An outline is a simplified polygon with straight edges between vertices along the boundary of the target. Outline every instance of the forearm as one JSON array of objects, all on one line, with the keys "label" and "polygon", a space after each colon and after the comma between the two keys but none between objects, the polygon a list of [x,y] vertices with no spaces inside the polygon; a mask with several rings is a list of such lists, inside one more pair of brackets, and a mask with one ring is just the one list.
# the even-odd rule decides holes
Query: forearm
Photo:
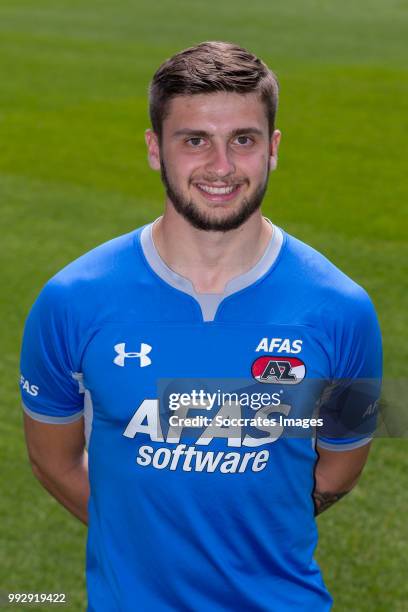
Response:
[{"label": "forearm", "polygon": [[319,514],[327,509],[351,491],[358,481],[368,455],[370,444],[364,446],[350,451],[344,451],[332,452],[319,449],[319,458],[316,464],[315,471],[315,488],[313,492],[313,498],[315,506],[315,515]]},{"label": "forearm", "polygon": [[320,514],[331,506],[338,501],[348,493],[350,492],[353,487],[351,486],[344,490],[335,492],[329,490],[320,483],[316,482],[316,485],[313,493],[313,497],[315,508],[315,516]]},{"label": "forearm", "polygon": [[88,456],[86,451],[84,451],[83,457],[74,465],[64,472],[45,470],[33,464],[32,468],[35,475],[45,489],[70,512],[77,518],[85,524],[88,524],[88,514],[87,509],[89,497]]}]

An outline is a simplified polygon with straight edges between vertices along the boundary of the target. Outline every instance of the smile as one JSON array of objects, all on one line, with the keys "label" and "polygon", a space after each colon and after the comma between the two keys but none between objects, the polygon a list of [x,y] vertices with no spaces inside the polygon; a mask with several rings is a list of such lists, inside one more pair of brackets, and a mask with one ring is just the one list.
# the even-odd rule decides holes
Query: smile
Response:
[{"label": "smile", "polygon": [[241,188],[242,186],[241,184],[229,185],[217,186],[205,184],[198,183],[194,185],[199,191],[206,199],[215,202],[225,202],[230,200],[234,198]]},{"label": "smile", "polygon": [[231,185],[233,186],[217,187],[200,184],[196,185],[202,190],[208,193],[216,195],[223,195],[232,193],[232,191],[238,186]]}]

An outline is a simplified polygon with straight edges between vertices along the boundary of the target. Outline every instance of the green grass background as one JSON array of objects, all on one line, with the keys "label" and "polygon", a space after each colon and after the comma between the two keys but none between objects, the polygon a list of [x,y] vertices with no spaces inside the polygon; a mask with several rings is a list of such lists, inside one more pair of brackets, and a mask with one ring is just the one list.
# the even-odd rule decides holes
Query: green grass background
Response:
[{"label": "green grass background", "polygon": [[[246,46],[261,56],[277,73],[282,88],[277,126],[283,131],[278,171],[272,175],[264,212],[284,228],[319,249],[369,291],[377,308],[384,336],[385,372],[388,379],[404,377],[408,355],[407,320],[407,132],[408,0],[259,0],[211,1],[165,0],[157,3],[146,0],[0,0],[0,98],[1,290],[1,407],[0,592],[65,592],[70,603],[64,609],[85,610],[84,551],[85,529],[40,488],[32,476],[26,458],[17,385],[19,344],[25,315],[43,283],[66,263],[97,244],[157,217],[162,209],[163,196],[158,176],[148,169],[142,133],[148,126],[146,92],[151,74],[164,59],[180,49],[204,40],[225,39]],[[408,548],[408,441],[394,439],[376,441],[361,481],[353,493],[318,519],[320,530],[318,558],[337,611],[398,612],[408,610],[407,552]]]}]

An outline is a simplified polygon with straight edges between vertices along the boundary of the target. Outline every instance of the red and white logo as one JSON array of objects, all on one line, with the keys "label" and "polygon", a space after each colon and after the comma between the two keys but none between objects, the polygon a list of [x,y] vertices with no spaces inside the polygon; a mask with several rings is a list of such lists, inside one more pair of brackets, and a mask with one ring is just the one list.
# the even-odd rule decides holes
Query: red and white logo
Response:
[{"label": "red and white logo", "polygon": [[270,355],[257,358],[252,365],[251,371],[254,378],[261,383],[274,384],[278,383],[283,384],[298,384],[304,379],[306,371],[305,364],[300,359],[293,357],[289,357],[283,356]]}]

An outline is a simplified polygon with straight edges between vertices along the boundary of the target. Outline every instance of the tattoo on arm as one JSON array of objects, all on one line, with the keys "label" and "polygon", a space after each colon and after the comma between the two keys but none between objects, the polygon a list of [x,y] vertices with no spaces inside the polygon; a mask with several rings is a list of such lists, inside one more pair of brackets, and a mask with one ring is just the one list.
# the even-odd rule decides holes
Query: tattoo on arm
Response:
[{"label": "tattoo on arm", "polygon": [[346,491],[337,493],[324,492],[315,490],[313,494],[314,503],[315,507],[315,517],[321,513],[326,510],[332,505],[346,495],[350,491]]}]

